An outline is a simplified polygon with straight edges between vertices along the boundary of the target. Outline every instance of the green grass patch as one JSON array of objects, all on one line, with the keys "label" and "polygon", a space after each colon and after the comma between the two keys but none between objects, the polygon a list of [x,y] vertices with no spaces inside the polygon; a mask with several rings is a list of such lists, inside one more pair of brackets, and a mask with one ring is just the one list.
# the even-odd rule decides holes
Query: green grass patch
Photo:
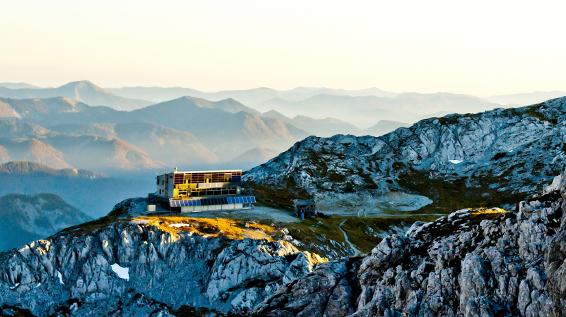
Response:
[{"label": "green grass patch", "polygon": [[[348,236],[350,241],[362,252],[367,253],[371,251],[381,240],[378,234],[388,230],[393,226],[408,226],[417,221],[433,221],[438,218],[438,215],[406,215],[401,216],[383,216],[373,217],[333,216],[322,218],[318,218],[308,219],[300,222],[287,224],[283,225],[289,230],[290,235],[309,246],[310,244],[310,251],[317,252],[316,245],[321,243],[317,237],[321,237],[327,241],[328,246],[334,248],[329,240],[332,240],[343,243],[345,240],[343,235],[339,228],[340,223],[345,220],[343,227]],[[346,244],[345,248],[349,248]]]},{"label": "green grass patch", "polygon": [[267,185],[262,185],[251,183],[246,184],[247,187],[252,189],[253,194],[259,203],[264,205],[291,210],[293,209],[293,199],[307,199],[311,198],[307,192],[297,187],[293,179],[289,178],[286,182],[287,182],[286,188]]},{"label": "green grass patch", "polygon": [[489,184],[495,184],[501,180],[497,178],[481,177],[474,177],[481,186],[473,187],[467,186],[465,178],[458,178],[446,181],[432,178],[425,172],[413,170],[406,173],[399,175],[398,183],[403,187],[411,191],[428,197],[433,200],[432,204],[424,207],[414,213],[424,213],[422,212],[435,213],[439,212],[446,213],[465,208],[478,207],[486,207],[499,206],[510,203],[515,203],[526,198],[527,194],[514,194],[497,191],[488,187]]},{"label": "green grass patch", "polygon": [[130,221],[126,220],[110,215],[108,215],[89,222],[83,223],[79,225],[69,227],[62,230],[55,235],[61,235],[59,234],[68,235],[78,236],[80,235],[92,233],[100,229],[104,228],[113,223],[121,221]]}]

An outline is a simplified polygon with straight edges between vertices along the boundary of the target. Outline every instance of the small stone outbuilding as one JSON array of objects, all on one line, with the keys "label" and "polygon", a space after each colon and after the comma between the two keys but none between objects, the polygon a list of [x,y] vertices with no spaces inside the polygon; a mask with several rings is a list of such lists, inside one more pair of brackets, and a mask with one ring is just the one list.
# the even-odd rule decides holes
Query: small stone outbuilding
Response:
[{"label": "small stone outbuilding", "polygon": [[317,215],[316,205],[314,200],[300,199],[295,199],[294,202],[294,208],[295,216],[302,219],[316,217]]}]

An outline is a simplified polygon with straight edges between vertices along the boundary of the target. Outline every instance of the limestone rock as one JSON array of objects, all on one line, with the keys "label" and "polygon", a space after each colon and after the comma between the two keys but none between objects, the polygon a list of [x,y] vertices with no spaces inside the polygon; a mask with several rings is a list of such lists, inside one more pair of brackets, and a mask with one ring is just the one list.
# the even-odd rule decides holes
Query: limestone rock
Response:
[{"label": "limestone rock", "polygon": [[286,285],[260,305],[256,311],[258,315],[277,316],[533,316],[546,316],[557,317],[566,315],[566,196],[566,182],[555,181],[551,189],[547,189],[541,194],[519,204],[517,210],[509,212],[498,209],[472,209],[460,210],[433,222],[416,224],[404,234],[397,234],[386,237],[373,250],[370,254],[362,258],[338,261],[319,266],[312,272]]},{"label": "limestone rock", "polygon": [[[425,119],[408,128],[400,128],[381,137],[341,135],[325,138],[311,136],[293,145],[290,149],[264,164],[252,169],[244,175],[244,180],[252,187],[256,188],[256,195],[260,200],[273,205],[290,206],[293,198],[310,196],[316,198],[323,211],[332,211],[333,207],[361,211],[400,210],[414,210],[432,202],[439,206],[452,209],[451,202],[460,201],[463,206],[468,202],[495,202],[499,205],[518,201],[517,197],[525,198],[542,190],[542,185],[550,183],[566,163],[566,97],[527,107],[508,109],[497,109],[476,114],[450,115],[440,118]],[[427,196],[405,196],[401,193],[411,193]],[[388,193],[396,194],[383,199],[379,198]],[[559,183],[558,178],[551,188]]]},{"label": "limestone rock", "polygon": [[[322,259],[308,252],[300,251],[288,241],[272,241],[247,239],[233,240],[223,237],[206,237],[188,232],[180,231],[176,234],[151,225],[136,223],[122,219],[97,227],[83,226],[64,231],[46,240],[35,241],[17,250],[0,254],[0,308],[27,310],[38,316],[62,314],[99,316],[104,315],[143,315],[168,316],[180,311],[227,313],[241,314],[254,309],[262,301],[285,283],[291,282],[311,271]],[[128,270],[128,280],[112,269],[113,264]]]}]

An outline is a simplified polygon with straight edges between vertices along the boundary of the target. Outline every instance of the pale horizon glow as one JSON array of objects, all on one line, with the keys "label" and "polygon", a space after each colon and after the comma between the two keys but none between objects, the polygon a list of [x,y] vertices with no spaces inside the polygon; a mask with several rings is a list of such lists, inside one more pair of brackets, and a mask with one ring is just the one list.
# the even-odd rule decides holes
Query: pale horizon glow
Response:
[{"label": "pale horizon glow", "polygon": [[36,1],[23,0],[1,2],[0,37],[3,44],[0,53],[0,82],[24,82],[41,86],[58,86],[70,81],[89,80],[103,87],[138,86],[180,86],[209,91],[263,87],[287,89],[299,86],[359,89],[374,87],[390,91],[445,92],[472,94],[481,96],[536,91],[566,90],[566,22],[566,1],[439,1],[215,1]]}]

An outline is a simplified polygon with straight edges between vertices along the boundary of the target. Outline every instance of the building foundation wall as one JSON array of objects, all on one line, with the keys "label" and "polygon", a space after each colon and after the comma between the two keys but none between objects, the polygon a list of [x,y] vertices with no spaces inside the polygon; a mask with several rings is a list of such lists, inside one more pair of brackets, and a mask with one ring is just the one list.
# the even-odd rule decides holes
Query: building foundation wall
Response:
[{"label": "building foundation wall", "polygon": [[252,208],[248,206],[244,206],[244,204],[239,203],[237,204],[227,204],[217,205],[195,206],[185,206],[181,207],[181,212],[192,212],[213,211],[231,210],[244,209],[250,209]]}]

